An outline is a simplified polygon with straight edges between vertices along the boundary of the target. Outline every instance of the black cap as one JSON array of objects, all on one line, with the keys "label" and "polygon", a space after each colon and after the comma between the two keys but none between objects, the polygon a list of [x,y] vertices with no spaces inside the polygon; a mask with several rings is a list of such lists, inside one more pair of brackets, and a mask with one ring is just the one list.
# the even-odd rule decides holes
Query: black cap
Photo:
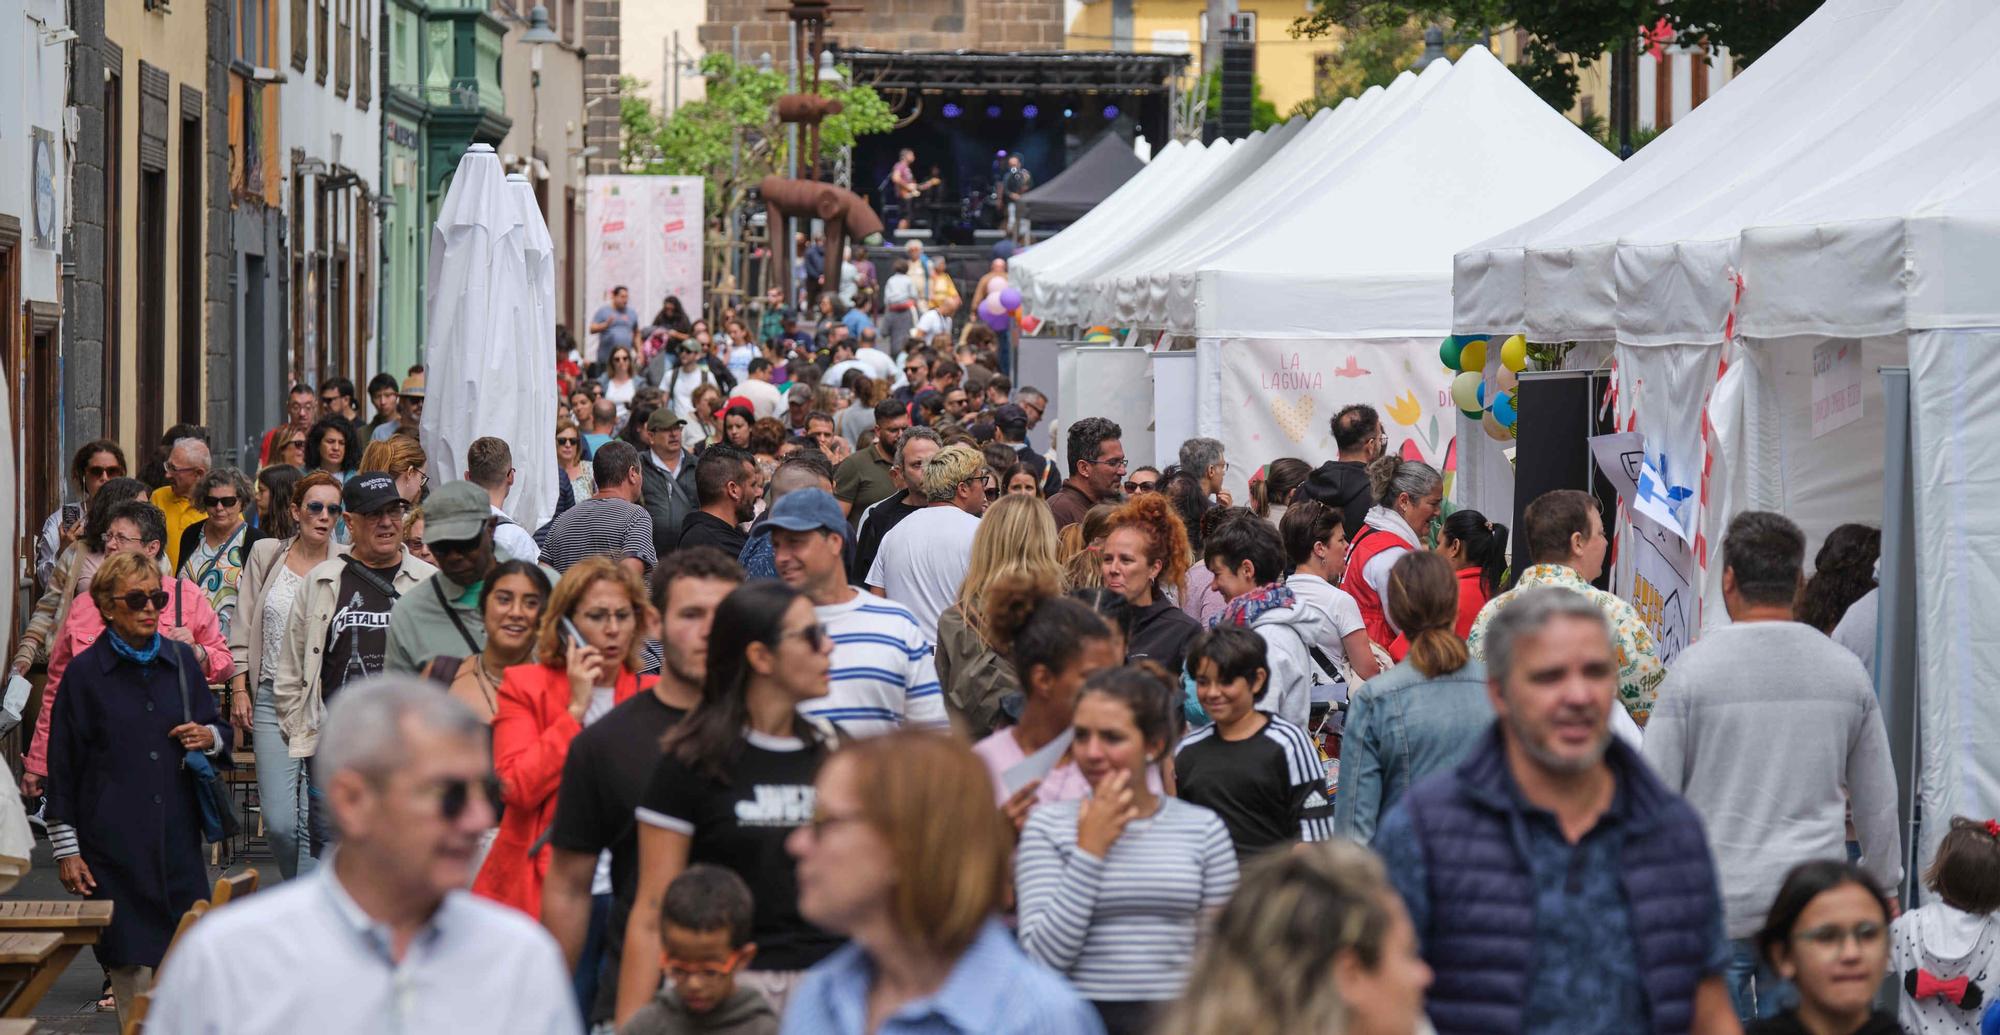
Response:
[{"label": "black cap", "polygon": [[388,474],[379,471],[361,473],[350,478],[343,488],[342,497],[343,507],[348,513],[373,514],[404,501],[397,489],[395,479]]}]

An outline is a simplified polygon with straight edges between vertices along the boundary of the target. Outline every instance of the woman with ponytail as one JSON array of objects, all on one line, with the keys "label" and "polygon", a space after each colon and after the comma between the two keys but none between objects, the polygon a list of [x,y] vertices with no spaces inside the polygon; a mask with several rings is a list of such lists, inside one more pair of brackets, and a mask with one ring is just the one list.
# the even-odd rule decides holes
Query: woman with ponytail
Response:
[{"label": "woman with ponytail", "polygon": [[1414,782],[1430,773],[1457,765],[1471,752],[1493,719],[1483,664],[1471,659],[1465,642],[1454,630],[1458,615],[1459,580],[1448,561],[1438,554],[1418,551],[1402,554],[1392,566],[1387,582],[1389,617],[1410,637],[1407,658],[1353,692],[1342,742],[1341,782],[1336,801],[1335,828],[1336,834],[1368,844],[1382,817]]},{"label": "woman with ponytail", "polygon": [[1458,510],[1444,519],[1436,552],[1452,564],[1458,580],[1458,617],[1454,630],[1459,637],[1466,638],[1483,604],[1500,591],[1501,580],[1507,568],[1508,529],[1504,524],[1490,521],[1477,510]]},{"label": "woman with ponytail", "polygon": [[988,643],[1010,663],[1022,693],[1017,722],[986,737],[973,746],[994,780],[996,799],[1018,830],[1034,805],[1082,798],[1090,788],[1074,761],[1065,756],[1041,778],[1009,787],[1004,775],[1023,760],[1068,734],[1078,694],[1090,674],[1122,663],[1124,646],[1115,629],[1087,604],[1061,595],[1060,581],[1048,574],[1024,571],[1001,575],[984,588],[983,633]]}]

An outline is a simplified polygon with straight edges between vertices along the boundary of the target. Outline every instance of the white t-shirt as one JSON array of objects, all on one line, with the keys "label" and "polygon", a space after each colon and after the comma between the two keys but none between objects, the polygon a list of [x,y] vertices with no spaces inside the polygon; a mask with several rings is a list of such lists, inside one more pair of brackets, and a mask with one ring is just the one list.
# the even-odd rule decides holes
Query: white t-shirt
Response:
[{"label": "white t-shirt", "polygon": [[851,370],[861,370],[867,376],[873,380],[876,376],[870,367],[857,359],[849,359],[834,364],[827,369],[822,376],[822,384],[830,386],[840,386],[846,373]]},{"label": "white t-shirt", "polygon": [[1318,608],[1331,619],[1332,632],[1316,644],[1337,667],[1347,661],[1342,639],[1349,633],[1366,630],[1357,603],[1350,594],[1317,576],[1296,571],[1285,582],[1302,605]]},{"label": "white t-shirt", "polygon": [[607,379],[602,397],[615,403],[618,420],[622,423],[629,415],[629,407],[636,394],[639,383],[637,379],[629,379],[623,382]]},{"label": "white t-shirt", "polygon": [[739,383],[747,379],[749,363],[758,356],[758,350],[754,344],[747,342],[735,344],[728,350],[727,365],[732,375]]},{"label": "white t-shirt", "polygon": [[868,367],[872,378],[879,380],[894,379],[899,372],[896,361],[887,353],[877,348],[869,347],[859,347],[855,353],[855,359]]},{"label": "white t-shirt", "polygon": [[677,365],[669,366],[661,378],[660,388],[664,391],[670,391],[673,412],[684,419],[691,420],[694,413],[694,393],[704,384],[716,384],[715,378],[704,363],[698,363],[691,369],[682,369]]},{"label": "white t-shirt", "polygon": [[766,381],[755,378],[747,378],[735,387],[734,394],[750,400],[753,405],[755,416],[759,419],[779,416],[783,411],[782,395],[776,386]]},{"label": "white t-shirt", "polygon": [[948,334],[951,329],[951,321],[938,310],[931,309],[925,311],[917,321],[916,329],[926,341],[938,334]]},{"label": "white t-shirt", "polygon": [[955,603],[958,590],[969,568],[973,540],[980,520],[953,505],[928,507],[903,519],[885,536],[865,583],[883,589],[888,597],[910,609],[930,641],[936,643],[938,617]]}]

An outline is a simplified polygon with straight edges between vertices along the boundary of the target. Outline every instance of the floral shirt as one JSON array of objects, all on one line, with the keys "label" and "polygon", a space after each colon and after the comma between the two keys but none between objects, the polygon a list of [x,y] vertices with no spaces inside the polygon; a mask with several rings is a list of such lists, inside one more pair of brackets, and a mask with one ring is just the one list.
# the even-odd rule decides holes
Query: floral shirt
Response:
[{"label": "floral shirt", "polygon": [[1654,636],[1628,601],[1585,582],[1572,568],[1561,564],[1536,564],[1524,570],[1513,588],[1495,597],[1482,608],[1466,640],[1472,657],[1484,661],[1483,642],[1491,618],[1518,592],[1541,586],[1555,586],[1575,591],[1592,601],[1603,611],[1613,634],[1619,671],[1618,697],[1635,722],[1644,724],[1652,709],[1665,671]]}]

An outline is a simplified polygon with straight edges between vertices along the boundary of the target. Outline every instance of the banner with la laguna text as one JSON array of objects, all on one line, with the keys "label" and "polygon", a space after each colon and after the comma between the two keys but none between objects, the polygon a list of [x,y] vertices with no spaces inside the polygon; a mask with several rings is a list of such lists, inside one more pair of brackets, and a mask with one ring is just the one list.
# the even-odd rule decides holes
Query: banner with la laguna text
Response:
[{"label": "banner with la laguna text", "polygon": [[589,176],[586,201],[585,279],[591,310],[605,303],[614,287],[625,286],[631,291],[630,307],[649,320],[669,295],[680,299],[683,310],[693,316],[703,312],[704,183],[701,177],[638,175]]},{"label": "banner with la laguna text", "polygon": [[1310,340],[1234,338],[1200,341],[1199,349],[1213,350],[1220,396],[1208,433],[1224,442],[1230,467],[1226,484],[1239,502],[1248,502],[1247,481],[1256,470],[1279,458],[1294,457],[1316,466],[1337,456],[1330,420],[1341,408],[1358,403],[1374,406],[1388,439],[1387,449],[1404,457],[1427,462],[1445,474],[1447,494],[1456,466],[1456,424],[1449,392],[1451,373],[1439,363],[1436,338]]}]

